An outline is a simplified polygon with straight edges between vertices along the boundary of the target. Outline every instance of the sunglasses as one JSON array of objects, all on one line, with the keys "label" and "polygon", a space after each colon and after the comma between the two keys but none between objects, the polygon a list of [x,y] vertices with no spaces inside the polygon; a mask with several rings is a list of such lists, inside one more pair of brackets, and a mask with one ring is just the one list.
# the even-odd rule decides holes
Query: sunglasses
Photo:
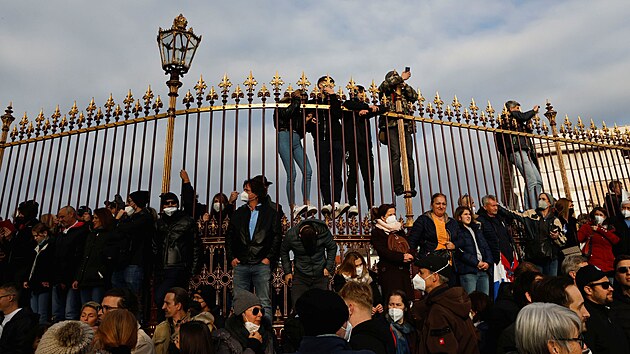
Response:
[{"label": "sunglasses", "polygon": [[589,284],[590,287],[599,286],[603,287],[602,288],[602,289],[607,290],[610,288],[611,284],[609,281],[605,281],[603,282],[597,283],[593,283]]},{"label": "sunglasses", "polygon": [[621,274],[628,273],[628,272],[630,269],[630,267],[622,266],[617,268],[617,272]]},{"label": "sunglasses", "polygon": [[255,307],[252,310],[252,315],[257,316],[260,314],[264,315],[264,310],[263,308]]}]

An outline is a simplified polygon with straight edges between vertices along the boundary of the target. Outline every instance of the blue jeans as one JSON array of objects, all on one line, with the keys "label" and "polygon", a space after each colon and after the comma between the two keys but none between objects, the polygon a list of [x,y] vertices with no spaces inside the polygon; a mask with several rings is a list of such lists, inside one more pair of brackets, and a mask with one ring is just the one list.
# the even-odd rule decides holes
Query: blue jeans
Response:
[{"label": "blue jeans", "polygon": [[543,181],[540,172],[532,160],[527,151],[516,151],[508,156],[509,161],[514,165],[525,179],[525,185],[523,193],[524,203],[524,209],[531,209],[537,206],[538,195],[543,191]]},{"label": "blue jeans", "polygon": [[78,320],[80,316],[80,309],[81,307],[79,290],[73,289],[69,286],[64,289],[58,284],[53,287],[52,294],[52,306],[54,321],[56,322],[66,320]]},{"label": "blue jeans", "polygon": [[480,271],[476,274],[464,274],[460,275],[460,281],[461,285],[468,294],[472,293],[474,291],[478,291],[482,292],[487,295],[489,295],[489,283],[488,272]]},{"label": "blue jeans", "polygon": [[307,156],[305,155],[300,136],[295,132],[291,133],[288,131],[278,131],[278,151],[287,175],[286,190],[290,205],[295,205],[295,193],[296,171],[294,161],[296,162],[302,173],[303,178],[301,186],[302,194],[304,201],[310,200],[310,190],[312,174],[312,170]]},{"label": "blue jeans", "polygon": [[540,271],[542,273],[547,276],[557,276],[558,266],[558,261],[559,260],[555,259],[553,260],[542,262],[538,262],[532,261],[532,262]]},{"label": "blue jeans", "polygon": [[48,324],[50,323],[49,319],[50,313],[49,309],[51,297],[51,291],[49,290],[38,294],[32,293],[30,301],[32,311],[39,314],[39,324]]},{"label": "blue jeans", "polygon": [[139,296],[142,285],[144,275],[143,268],[138,265],[128,265],[127,267],[120,271],[113,272],[111,281],[114,288],[126,288],[132,291]]},{"label": "blue jeans", "polygon": [[233,270],[233,276],[234,294],[236,295],[239,290],[246,290],[252,292],[254,289],[256,294],[260,301],[265,312],[264,316],[273,321],[271,298],[270,297],[270,285],[271,271],[270,266],[262,263],[252,265],[238,264]]},{"label": "blue jeans", "polygon": [[80,289],[80,293],[81,303],[84,304],[90,301],[94,301],[100,304],[103,298],[104,292],[105,294],[105,289],[102,287],[86,287],[88,288],[84,288]]}]

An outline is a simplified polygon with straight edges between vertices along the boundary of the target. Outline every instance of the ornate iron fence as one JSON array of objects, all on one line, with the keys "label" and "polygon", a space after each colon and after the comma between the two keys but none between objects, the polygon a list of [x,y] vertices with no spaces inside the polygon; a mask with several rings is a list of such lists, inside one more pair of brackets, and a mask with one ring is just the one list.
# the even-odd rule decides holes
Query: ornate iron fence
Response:
[{"label": "ornate iron fence", "polygon": [[[93,100],[81,112],[75,102],[65,115],[58,106],[48,117],[42,110],[32,122],[25,113],[16,125],[11,104],[5,111],[0,142],[1,214],[8,218],[21,200],[36,199],[43,213],[54,213],[64,205],[98,207],[115,194],[125,195],[134,190],[166,191],[170,189],[170,162],[164,166],[158,162],[172,157],[174,167],[188,170],[197,196],[211,207],[213,194],[239,190],[244,179],[261,174],[275,183],[269,191],[272,198],[288,210],[288,197],[284,187],[292,176],[280,165],[278,135],[273,123],[279,109],[289,106],[280,100],[295,91],[293,84],[286,85],[278,73],[260,87],[251,72],[235,89],[227,74],[210,90],[202,77],[182,98],[183,109],[164,112],[162,100],[149,87],[140,100],[130,92],[117,105],[112,96],[99,108]],[[498,195],[505,204],[515,209],[523,208],[525,179],[497,150],[497,139],[505,134],[533,139],[545,191],[572,199],[579,213],[585,213],[596,205],[604,205],[608,181],[619,180],[627,190],[630,174],[627,163],[630,147],[630,129],[602,125],[601,130],[592,122],[588,129],[579,118],[574,126],[567,116],[559,125],[554,108],[547,102],[545,115],[549,124],[537,117],[531,121],[529,132],[512,132],[504,114],[497,113],[490,102],[481,110],[473,99],[466,107],[456,97],[447,105],[437,93],[429,103],[418,89],[418,100],[407,107],[412,115],[398,113],[393,106],[383,117],[388,120],[400,118],[413,121],[414,180],[418,190],[416,198],[408,191],[397,202],[404,201],[406,224],[429,207],[430,194],[443,192],[452,205],[462,195],[468,194],[478,201],[485,194]],[[203,272],[192,283],[211,283],[226,303],[232,279],[222,249],[226,224],[213,219],[199,221],[206,250],[206,262]],[[357,177],[359,216],[326,220],[342,250],[359,248],[370,257],[369,236],[371,227],[364,183]],[[378,140],[379,125],[373,118],[368,135],[374,137],[371,151],[375,159],[373,204],[390,203],[397,198],[392,187],[392,172],[389,147]],[[322,97],[318,86],[309,92],[310,80],[303,74],[294,85],[310,96],[304,96],[300,108],[305,120],[309,111],[328,110],[329,104],[307,103],[307,98]],[[273,275],[272,285],[279,316],[287,315],[286,287],[279,268]],[[318,160],[310,138],[303,138],[304,153],[315,166]],[[372,104],[391,104],[381,98],[374,80],[369,87]],[[345,87],[337,90],[338,97],[344,99],[355,92],[356,83],[351,79]],[[288,212],[283,220],[285,231],[299,221]],[[318,197],[311,203],[321,209],[322,199],[319,191],[314,191]],[[311,187],[320,188],[320,178],[316,177]],[[409,171],[403,165],[403,174],[408,176]],[[354,119],[362,119],[359,115],[349,114]],[[160,138],[166,134],[166,143]]]}]

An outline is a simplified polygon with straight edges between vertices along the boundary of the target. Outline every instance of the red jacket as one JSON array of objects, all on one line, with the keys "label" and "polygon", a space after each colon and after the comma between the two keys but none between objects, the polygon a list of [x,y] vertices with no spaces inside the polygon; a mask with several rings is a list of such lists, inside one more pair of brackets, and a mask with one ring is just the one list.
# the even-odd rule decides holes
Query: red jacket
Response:
[{"label": "red jacket", "polygon": [[588,221],[578,230],[578,241],[581,243],[586,243],[583,250],[584,254],[591,248],[591,255],[587,262],[599,268],[604,272],[608,272],[613,271],[613,263],[615,258],[612,249],[621,239],[614,233],[614,228],[605,228],[599,225],[596,231],[592,229],[594,225],[592,221]]}]

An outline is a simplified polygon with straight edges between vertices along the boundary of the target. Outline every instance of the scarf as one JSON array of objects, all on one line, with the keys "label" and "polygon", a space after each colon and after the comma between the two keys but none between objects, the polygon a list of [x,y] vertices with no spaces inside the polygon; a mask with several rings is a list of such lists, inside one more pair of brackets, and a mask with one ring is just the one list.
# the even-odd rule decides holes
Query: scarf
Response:
[{"label": "scarf", "polygon": [[398,221],[394,222],[396,223],[389,224],[383,221],[383,220],[379,218],[377,219],[376,220],[376,227],[382,230],[386,233],[388,234],[394,232],[396,232],[402,229],[402,224]]}]

